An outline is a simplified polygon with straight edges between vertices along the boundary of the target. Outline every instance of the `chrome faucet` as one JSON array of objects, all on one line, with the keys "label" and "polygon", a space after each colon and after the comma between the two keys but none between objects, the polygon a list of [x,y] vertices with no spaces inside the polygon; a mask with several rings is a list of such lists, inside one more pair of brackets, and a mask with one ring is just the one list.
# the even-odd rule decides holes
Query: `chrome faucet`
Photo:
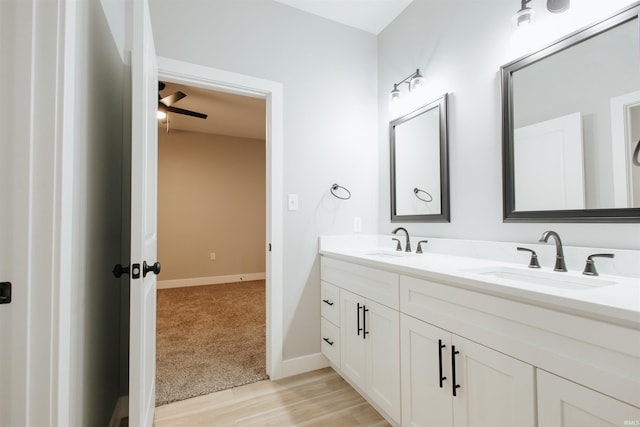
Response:
[{"label": "chrome faucet", "polygon": [[404,232],[406,236],[405,247],[405,252],[411,252],[410,239],[408,231],[404,228],[403,227],[399,227],[392,231],[392,234],[396,234],[398,231],[402,231]]},{"label": "chrome faucet", "polygon": [[540,238],[539,242],[547,242],[550,237],[554,237],[555,241],[556,249],[556,259],[554,269],[554,271],[567,272],[561,240],[558,234],[554,231],[545,231]]}]

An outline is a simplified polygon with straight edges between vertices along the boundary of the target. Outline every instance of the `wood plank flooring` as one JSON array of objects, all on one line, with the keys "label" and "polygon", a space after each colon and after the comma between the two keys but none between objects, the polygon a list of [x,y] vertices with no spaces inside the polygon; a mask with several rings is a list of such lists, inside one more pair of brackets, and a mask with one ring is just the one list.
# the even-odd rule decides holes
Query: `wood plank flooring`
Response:
[{"label": "wood plank flooring", "polygon": [[214,426],[218,427],[233,426],[276,426],[280,427],[293,426],[330,426],[335,427],[368,426],[382,427],[389,425],[379,413],[331,368],[323,369],[275,381],[263,381],[162,406],[156,408],[154,426],[159,427],[188,426]]}]

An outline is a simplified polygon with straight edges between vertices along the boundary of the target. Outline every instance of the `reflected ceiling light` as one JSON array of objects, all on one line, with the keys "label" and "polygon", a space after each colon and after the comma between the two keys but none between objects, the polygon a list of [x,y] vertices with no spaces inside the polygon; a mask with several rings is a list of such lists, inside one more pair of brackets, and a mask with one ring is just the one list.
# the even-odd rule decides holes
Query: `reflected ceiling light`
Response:
[{"label": "reflected ceiling light", "polygon": [[513,17],[514,28],[518,28],[527,25],[531,24],[534,18],[535,14],[534,10],[528,7],[527,4],[532,0],[521,0],[521,8],[516,13]]},{"label": "reflected ceiling light", "polygon": [[420,69],[416,69],[416,71],[410,75],[399,82],[394,84],[391,93],[391,100],[396,101],[400,99],[400,92],[399,87],[405,82],[408,86],[410,92],[418,88],[423,85],[424,79],[420,73]]},{"label": "reflected ceiling light", "polygon": [[570,0],[547,0],[547,9],[549,12],[556,13],[560,13],[564,12],[570,8]]}]

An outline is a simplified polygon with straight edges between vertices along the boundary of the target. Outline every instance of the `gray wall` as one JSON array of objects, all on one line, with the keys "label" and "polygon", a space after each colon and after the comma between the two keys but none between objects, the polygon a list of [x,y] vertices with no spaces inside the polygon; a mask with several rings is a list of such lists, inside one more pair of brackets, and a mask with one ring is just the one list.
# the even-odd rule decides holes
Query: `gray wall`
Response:
[{"label": "gray wall", "polygon": [[[284,339],[283,358],[287,359],[319,352],[319,258],[317,253],[318,235],[352,232],[353,217],[362,217],[363,232],[376,232],[378,225],[377,152],[376,148],[377,92],[377,42],[375,36],[297,10],[272,1],[256,0],[183,0],[150,0],[150,7],[157,55],[283,83],[284,121],[284,194],[299,193],[300,209],[294,212],[284,210]],[[335,182],[348,187],[354,196],[348,201],[339,201],[329,195],[329,188]]]},{"label": "gray wall", "polygon": [[72,246],[74,265],[71,288],[71,336],[70,425],[82,425],[103,426],[108,424],[121,391],[120,384],[120,319],[121,283],[110,272],[114,264],[121,262],[121,224],[123,160],[123,113],[125,81],[129,78],[99,0],[77,2],[78,10],[75,44],[77,58],[75,86],[75,129],[73,153],[73,227]]},{"label": "gray wall", "polygon": [[415,0],[379,37],[379,108],[380,232],[388,233],[391,229],[388,198],[389,178],[387,126],[391,116],[389,112],[389,94],[394,84],[417,68],[423,72],[426,82],[422,103],[427,103],[446,92],[450,93],[449,124],[451,204],[451,224],[408,224],[409,229],[413,235],[518,242],[535,242],[544,230],[553,229],[559,232],[566,244],[578,246],[591,246],[636,249],[640,247],[640,227],[636,224],[518,224],[502,222],[501,131],[499,68],[535,47],[540,47],[549,41],[617,10],[632,1],[618,0],[604,3],[588,0],[572,3],[572,9],[565,14],[552,16],[544,8],[544,2],[531,3],[537,10],[538,24],[532,27],[529,40],[513,37],[510,19],[518,7],[517,2],[505,0],[483,1]]}]

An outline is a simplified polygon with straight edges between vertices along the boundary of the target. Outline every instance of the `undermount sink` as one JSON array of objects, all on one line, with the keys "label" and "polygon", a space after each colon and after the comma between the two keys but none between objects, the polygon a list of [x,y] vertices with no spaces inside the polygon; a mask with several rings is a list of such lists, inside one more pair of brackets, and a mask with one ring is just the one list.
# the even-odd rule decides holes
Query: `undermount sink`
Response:
[{"label": "undermount sink", "polygon": [[616,284],[614,281],[591,277],[582,277],[560,272],[551,272],[529,269],[528,270],[508,267],[498,267],[496,268],[474,269],[467,270],[467,272],[513,281],[550,287],[561,289],[576,290],[586,290],[599,288]]},{"label": "undermount sink", "polygon": [[379,257],[379,258],[392,259],[403,258],[411,256],[416,256],[416,254],[408,252],[391,250],[386,250],[383,249],[379,250],[370,251],[363,254],[366,256]]}]

